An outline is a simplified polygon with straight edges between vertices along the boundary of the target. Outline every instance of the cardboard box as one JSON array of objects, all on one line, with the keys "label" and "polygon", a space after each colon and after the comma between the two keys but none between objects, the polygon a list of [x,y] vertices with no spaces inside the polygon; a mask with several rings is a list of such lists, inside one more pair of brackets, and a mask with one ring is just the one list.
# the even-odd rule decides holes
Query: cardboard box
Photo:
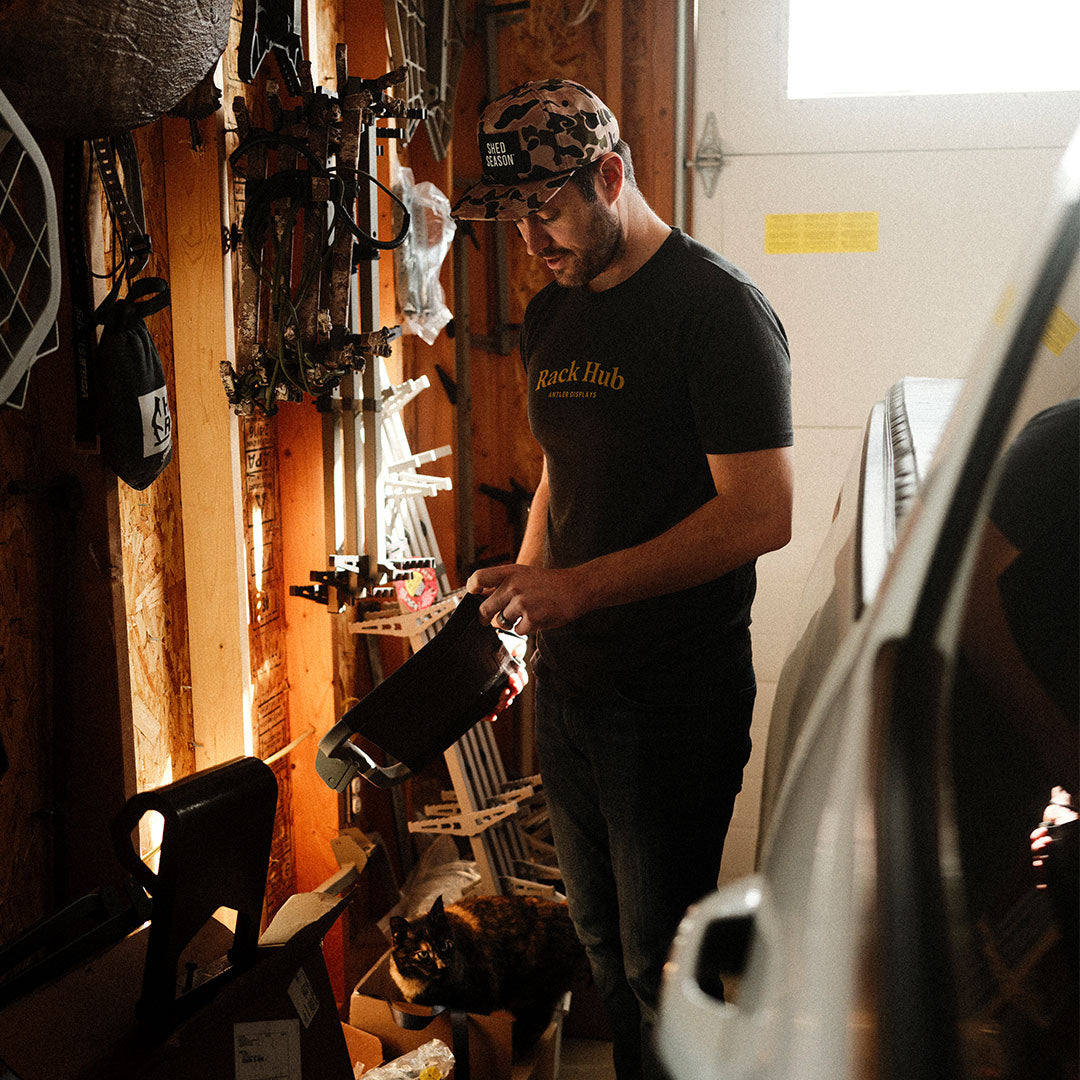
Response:
[{"label": "cardboard box", "polygon": [[[375,1036],[381,1041],[385,1058],[391,1061],[436,1037],[453,1049],[453,1035],[449,1013],[432,1014],[429,1007],[406,1004],[399,1000],[399,992],[389,973],[390,954],[388,950],[376,965],[361,979],[350,998],[349,1023]],[[526,1061],[512,1064],[512,1017],[508,1012],[500,1011],[487,1015],[470,1013],[467,1017],[470,1073],[471,1080],[554,1080],[560,1046],[563,1013],[560,1008]],[[401,1027],[393,1015],[395,1010],[421,1018],[430,1017],[429,1022],[420,1029]]]},{"label": "cardboard box", "polygon": [[342,1022],[342,1028],[348,1050],[350,1063],[354,1072],[354,1076],[358,1076],[384,1062],[384,1054],[380,1040],[369,1033]]},{"label": "cardboard box", "polygon": [[[20,1080],[188,1080],[194,1077],[258,1079],[272,1075],[297,1080],[310,1076],[326,1080],[354,1080],[350,1057],[321,950],[321,940],[347,902],[333,898],[291,905],[270,944],[264,934],[253,965],[182,999],[178,1009],[185,1015],[165,1038],[136,1023],[135,1008],[141,993],[148,934],[145,928],[0,1010],[0,1045],[5,1063]],[[197,936],[185,957],[194,957],[206,971],[231,946],[232,934],[212,919]]]}]

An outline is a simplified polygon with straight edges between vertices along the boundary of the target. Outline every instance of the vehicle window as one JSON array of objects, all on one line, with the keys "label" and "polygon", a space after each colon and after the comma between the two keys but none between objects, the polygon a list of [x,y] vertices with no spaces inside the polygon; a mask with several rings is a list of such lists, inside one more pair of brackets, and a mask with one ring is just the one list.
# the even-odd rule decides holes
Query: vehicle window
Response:
[{"label": "vehicle window", "polygon": [[[1077,877],[1080,742],[1078,738],[1078,656],[1080,496],[1080,411],[1076,325],[1080,278],[1075,271],[1056,308],[1003,445],[974,535],[974,562],[961,620],[948,729],[957,850],[960,862],[965,923],[959,935],[957,987],[962,1038],[970,1075],[1016,1078],[1075,1076],[1077,1053],[1080,893]],[[1064,339],[1050,334],[1056,324],[1065,331]]]}]

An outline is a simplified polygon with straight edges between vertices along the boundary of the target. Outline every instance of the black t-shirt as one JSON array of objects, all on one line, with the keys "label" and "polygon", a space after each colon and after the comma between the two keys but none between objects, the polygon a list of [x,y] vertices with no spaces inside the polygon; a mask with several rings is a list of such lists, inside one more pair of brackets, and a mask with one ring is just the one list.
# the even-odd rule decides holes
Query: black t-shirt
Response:
[{"label": "black t-shirt", "polygon": [[[790,368],[786,338],[780,322],[756,286],[738,268],[676,229],[633,276],[602,293],[550,284],[527,305],[522,334],[522,355],[527,374],[529,423],[546,456],[550,489],[546,558],[549,566],[566,567],[655,538],[716,495],[706,455],[744,452],[791,445]],[[665,686],[700,664],[702,656],[744,639],[755,587],[754,563],[749,563],[711,582],[671,594],[593,611],[568,625],[539,634],[539,648],[545,663],[571,685],[611,685],[634,688]]]}]

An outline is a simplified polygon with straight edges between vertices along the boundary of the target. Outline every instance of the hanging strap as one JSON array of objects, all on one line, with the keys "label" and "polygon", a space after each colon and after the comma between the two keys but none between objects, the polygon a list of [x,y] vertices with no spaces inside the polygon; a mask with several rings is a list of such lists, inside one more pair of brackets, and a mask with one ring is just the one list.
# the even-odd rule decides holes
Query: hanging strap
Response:
[{"label": "hanging strap", "polygon": [[131,133],[90,139],[89,141],[121,247],[122,263],[104,300],[95,309],[89,283],[91,274],[86,254],[84,227],[84,142],[78,138],[65,142],[63,214],[65,244],[67,248],[76,382],[75,440],[78,445],[95,446],[97,439],[92,358],[96,343],[95,326],[104,322],[116,303],[125,280],[130,283],[128,298],[134,302],[135,313],[144,318],[162,309],[170,303],[169,285],[162,277],[132,281],[145,267],[153,248],[146,230],[140,165]]},{"label": "hanging strap", "polygon": [[162,310],[169,305],[171,299],[169,285],[165,279],[158,277],[147,277],[138,280],[131,284],[124,300],[130,303],[135,315],[144,319]]},{"label": "hanging strap", "polygon": [[468,1031],[468,1014],[460,1010],[451,1010],[452,1038],[452,1048],[455,1059],[455,1074],[456,1080],[470,1080],[469,1042]]},{"label": "hanging strap", "polygon": [[84,448],[94,447],[98,438],[94,406],[93,370],[91,360],[95,342],[93,302],[89,284],[90,274],[85,252],[82,210],[83,164],[84,143],[80,138],[65,141],[62,215],[71,302],[72,337],[75,366],[75,443]]},{"label": "hanging strap", "polygon": [[[139,162],[132,134],[128,132],[118,135],[90,139],[111,214],[122,237],[125,260],[124,272],[129,280],[143,270],[152,251],[151,240],[145,229],[145,215]],[[118,165],[122,167],[124,179],[120,179]]]},{"label": "hanging strap", "polygon": [[[116,301],[124,281],[131,282],[145,266],[152,251],[150,237],[145,231],[145,219],[140,168],[133,138],[129,132],[120,135],[90,139],[90,143],[108,204],[110,215],[120,239],[123,262],[110,291],[95,311],[94,323],[101,323]],[[124,181],[120,180],[118,164],[123,168]]]}]

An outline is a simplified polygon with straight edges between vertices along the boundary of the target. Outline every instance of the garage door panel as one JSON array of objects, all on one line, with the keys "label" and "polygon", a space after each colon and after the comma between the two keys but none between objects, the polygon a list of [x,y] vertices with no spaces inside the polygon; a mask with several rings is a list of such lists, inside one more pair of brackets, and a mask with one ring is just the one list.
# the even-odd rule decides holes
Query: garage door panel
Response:
[{"label": "garage door panel", "polygon": [[803,428],[797,430],[794,452],[795,470],[795,495],[791,543],[758,559],[758,590],[754,605],[754,631],[753,644],[755,669],[760,680],[776,682],[789,652],[801,630],[802,605],[801,598],[821,545],[823,530],[830,523],[839,492],[838,480],[862,445],[863,429]]},{"label": "garage door panel", "polygon": [[[711,206],[698,199],[698,237],[749,272],[773,303],[788,333],[793,355],[793,399],[796,425],[861,426],[871,406],[897,378],[910,374],[949,377],[965,375],[977,340],[1004,286],[1006,274],[1033,223],[1036,208],[1046,196],[1059,153],[1053,150],[829,154],[729,159]],[[767,214],[828,214],[867,211],[878,214],[877,252],[767,254],[764,246]]]}]

